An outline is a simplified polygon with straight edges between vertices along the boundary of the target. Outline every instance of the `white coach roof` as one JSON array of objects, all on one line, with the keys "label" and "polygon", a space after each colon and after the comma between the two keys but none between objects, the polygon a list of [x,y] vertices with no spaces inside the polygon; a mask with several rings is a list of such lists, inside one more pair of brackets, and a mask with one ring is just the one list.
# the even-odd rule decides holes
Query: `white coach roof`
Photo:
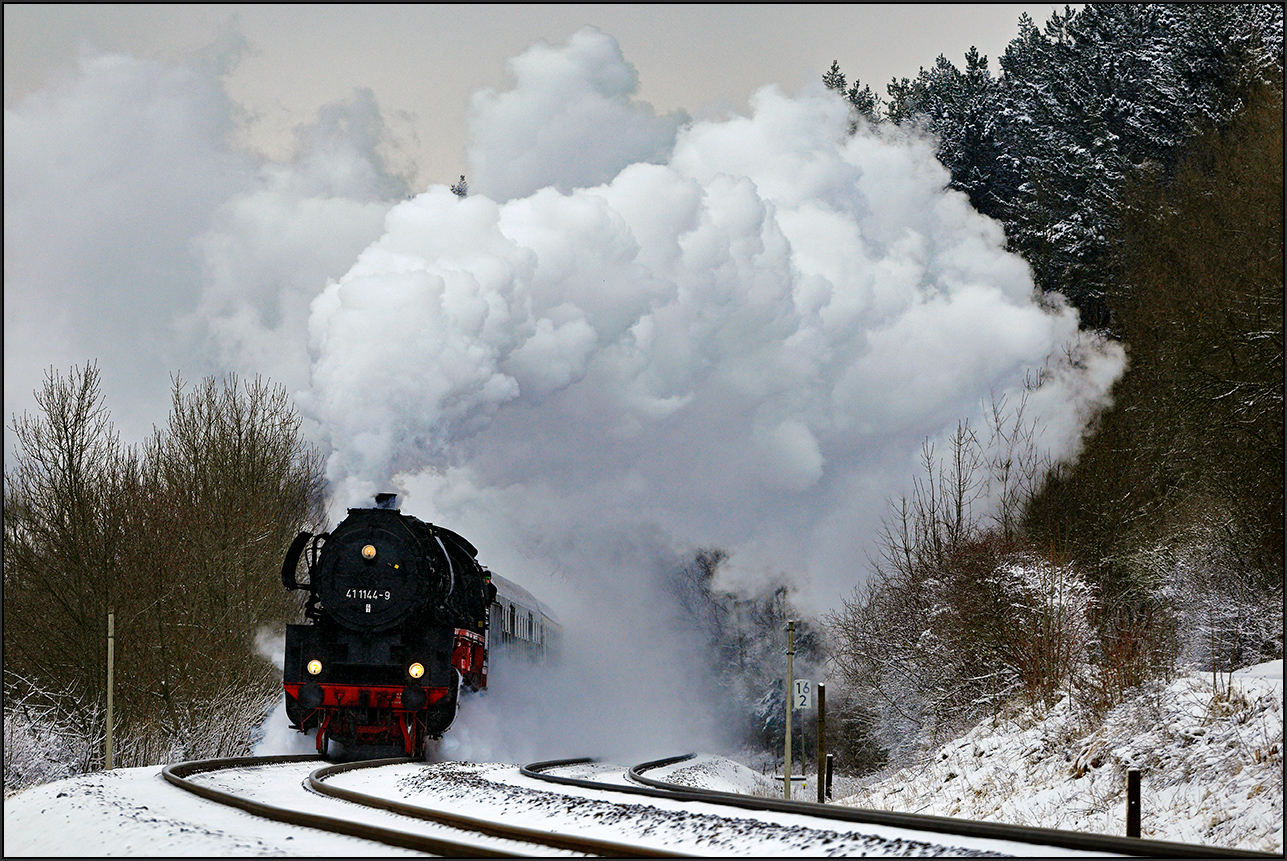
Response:
[{"label": "white coach roof", "polygon": [[524,588],[502,576],[492,573],[491,578],[492,583],[496,586],[498,598],[503,598],[508,602],[535,610],[557,625],[557,619],[550,609]]}]

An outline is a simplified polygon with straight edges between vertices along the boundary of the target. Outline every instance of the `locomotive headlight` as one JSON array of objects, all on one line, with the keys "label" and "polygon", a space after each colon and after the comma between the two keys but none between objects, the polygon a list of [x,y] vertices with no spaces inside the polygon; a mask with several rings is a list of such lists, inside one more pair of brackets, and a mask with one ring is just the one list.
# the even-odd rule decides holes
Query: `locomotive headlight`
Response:
[{"label": "locomotive headlight", "polygon": [[311,675],[315,676],[320,674],[322,670],[322,664],[320,660],[316,659],[311,659],[306,666],[307,672]]},{"label": "locomotive headlight", "polygon": [[409,666],[408,673],[412,679],[418,679],[422,677],[424,673],[424,668],[422,664],[416,661]]},{"label": "locomotive headlight", "polygon": [[376,549],[373,545],[369,544],[362,547],[361,552],[362,557],[368,561],[374,559],[376,555]]}]

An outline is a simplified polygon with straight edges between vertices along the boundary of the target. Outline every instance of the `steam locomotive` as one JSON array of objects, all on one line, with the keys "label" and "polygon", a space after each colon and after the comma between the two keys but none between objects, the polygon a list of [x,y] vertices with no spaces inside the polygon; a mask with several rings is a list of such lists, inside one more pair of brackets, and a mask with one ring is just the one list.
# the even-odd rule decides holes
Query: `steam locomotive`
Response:
[{"label": "steam locomotive", "polygon": [[[333,740],[349,751],[375,746],[400,746],[408,756],[429,758],[437,742],[454,721],[461,689],[476,691],[487,688],[489,631],[497,626],[502,643],[519,645],[534,658],[553,651],[559,628],[546,609],[524,590],[492,574],[476,560],[477,550],[457,532],[403,514],[394,506],[395,494],[378,494],[375,508],[350,508],[345,519],[328,534],[300,533],[289,548],[281,568],[284,587],[308,591],[304,612],[308,623],[287,625],[283,673],[286,711],[292,726],[303,732],[316,729],[316,750],[325,756]],[[298,580],[300,557],[306,561],[307,580]]]}]

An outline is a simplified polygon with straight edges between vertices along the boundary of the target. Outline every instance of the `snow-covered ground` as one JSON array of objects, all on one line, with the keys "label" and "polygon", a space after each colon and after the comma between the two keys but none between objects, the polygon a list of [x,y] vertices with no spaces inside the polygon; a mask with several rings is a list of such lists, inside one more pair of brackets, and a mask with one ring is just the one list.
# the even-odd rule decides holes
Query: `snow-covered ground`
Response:
[{"label": "snow-covered ground", "polygon": [[1086,727],[1065,699],[1047,714],[1016,713],[985,720],[966,735],[941,747],[921,767],[901,769],[838,801],[846,805],[1112,834],[1125,834],[1126,770],[1141,769],[1141,837],[1278,853],[1283,852],[1283,662],[1279,660],[1213,679],[1211,674],[1186,676],[1148,691],[1110,711],[1099,725]]},{"label": "snow-covered ground", "polygon": [[[1113,710],[1098,727],[1082,729],[1064,702],[1046,715],[1015,714],[989,720],[939,750],[922,768],[899,771],[840,801],[848,805],[1123,834],[1126,767],[1143,769],[1143,837],[1276,852],[1283,847],[1282,661],[1221,678],[1218,694],[1209,675],[1179,678]],[[341,778],[354,788],[453,809],[475,816],[503,815],[507,821],[556,830],[602,829],[596,836],[630,842],[641,833],[664,837],[664,845],[699,854],[950,854],[991,849],[938,835],[840,834],[819,829],[816,819],[744,812],[722,819],[674,802],[624,800],[591,790],[550,789],[519,775],[513,764],[443,763],[354,772]],[[164,782],[157,766],[86,774],[32,788],[4,800],[4,855],[323,855],[406,854],[386,846],[271,822],[197,798]],[[765,792],[764,779],[753,770],[725,758],[704,756],[655,774],[670,781],[727,791]],[[252,789],[264,801],[341,804],[301,791],[301,767],[265,770],[264,784]]]},{"label": "snow-covered ground", "polygon": [[[418,853],[333,834],[269,821],[208,801],[164,782],[159,765],[90,773],[35,787],[4,799],[4,855],[57,857],[114,856],[237,856],[294,855],[315,856],[414,855]],[[301,788],[298,779],[289,787],[297,793]]]},{"label": "snow-covered ground", "polygon": [[[527,827],[701,855],[787,855],[968,856],[981,854],[1060,855],[1086,854],[978,838],[959,837],[880,826],[831,825],[814,817],[722,809],[714,805],[632,797],[597,790],[555,787],[524,777],[514,765],[445,762],[431,765],[413,763],[347,773],[333,778],[336,783],[365,792]],[[346,857],[416,854],[361,840],[272,822],[198,798],[163,781],[157,766],[81,775],[30,789],[4,800],[4,852],[6,856],[340,855]],[[302,781],[316,763],[290,763],[227,774],[215,773],[199,779],[266,803],[469,842],[478,839],[445,833],[437,826],[319,796],[303,789]],[[731,761],[707,757],[705,775],[719,775],[727,788],[749,771]]]}]

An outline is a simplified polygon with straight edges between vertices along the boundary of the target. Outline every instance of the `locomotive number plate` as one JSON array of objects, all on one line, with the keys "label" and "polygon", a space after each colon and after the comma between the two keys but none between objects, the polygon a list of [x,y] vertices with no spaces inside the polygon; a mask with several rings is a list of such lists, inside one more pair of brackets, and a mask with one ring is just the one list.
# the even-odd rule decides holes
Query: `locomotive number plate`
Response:
[{"label": "locomotive number plate", "polygon": [[363,589],[348,589],[344,597],[368,601],[373,600],[390,600],[392,596],[390,591],[369,590]]}]

